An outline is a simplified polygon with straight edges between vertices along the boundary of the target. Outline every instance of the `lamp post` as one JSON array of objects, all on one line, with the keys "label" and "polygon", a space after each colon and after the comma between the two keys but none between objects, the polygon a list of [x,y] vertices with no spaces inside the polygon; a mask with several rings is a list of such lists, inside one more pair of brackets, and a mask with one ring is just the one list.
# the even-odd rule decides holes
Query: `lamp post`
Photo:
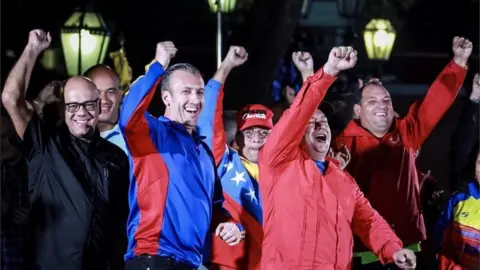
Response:
[{"label": "lamp post", "polygon": [[376,60],[382,60],[386,61],[390,58],[391,52],[395,41],[396,33],[390,21],[385,19],[372,19],[366,26],[363,35],[366,49],[369,59]]},{"label": "lamp post", "polygon": [[105,22],[100,14],[88,10],[83,10],[77,9],[69,18],[65,23],[61,31],[61,38],[68,76],[72,76],[79,75],[92,66],[104,61],[110,40],[111,33],[107,27]]},{"label": "lamp post", "polygon": [[219,68],[221,63],[222,57],[222,13],[229,13],[233,11],[235,7],[236,3],[236,0],[208,0],[209,5],[212,13],[216,13],[217,17],[217,31],[216,44],[217,64],[217,68]]}]

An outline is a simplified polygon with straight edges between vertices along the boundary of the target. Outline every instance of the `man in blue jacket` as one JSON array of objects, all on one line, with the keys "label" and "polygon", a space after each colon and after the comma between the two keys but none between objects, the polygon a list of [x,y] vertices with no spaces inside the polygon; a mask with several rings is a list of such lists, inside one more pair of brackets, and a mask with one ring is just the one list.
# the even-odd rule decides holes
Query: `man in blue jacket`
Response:
[{"label": "man in blue jacket", "polygon": [[[127,225],[127,232],[129,240],[127,251],[125,255],[126,269],[147,269],[151,270],[164,269],[195,269],[200,266],[205,242],[210,229],[230,245],[237,245],[244,237],[244,231],[223,208],[223,199],[221,185],[216,175],[215,163],[211,151],[194,130],[195,125],[204,103],[204,83],[199,70],[189,64],[177,64],[167,69],[171,58],[175,56],[177,50],[172,42],[162,42],[157,45],[155,60],[149,67],[145,75],[140,77],[133,83],[129,92],[125,97],[120,114],[119,125],[124,136],[130,153],[131,179],[129,195],[130,213]],[[163,100],[166,107],[165,115],[156,119],[146,111],[159,84]],[[220,83],[212,81],[205,88],[220,87]]]}]

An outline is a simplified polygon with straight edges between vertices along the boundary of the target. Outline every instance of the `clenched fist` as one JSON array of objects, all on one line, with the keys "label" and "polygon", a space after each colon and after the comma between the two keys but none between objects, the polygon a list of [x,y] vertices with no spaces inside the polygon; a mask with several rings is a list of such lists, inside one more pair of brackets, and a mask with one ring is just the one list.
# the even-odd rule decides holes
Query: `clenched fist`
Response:
[{"label": "clenched fist", "polygon": [[29,37],[27,48],[28,48],[33,52],[37,54],[39,54],[49,47],[51,42],[51,36],[49,32],[46,32],[40,29],[36,29],[31,31],[30,30]]},{"label": "clenched fist", "polygon": [[302,75],[302,76],[305,80],[307,76],[313,75],[314,72],[313,67],[313,59],[310,53],[306,52],[302,52],[298,51],[300,52],[294,52],[292,55],[292,59],[295,65]]},{"label": "clenched fist", "polygon": [[398,268],[406,270],[412,270],[416,269],[416,257],[414,253],[410,250],[406,249],[401,249],[393,254],[394,263],[396,264]]},{"label": "clenched fist", "polygon": [[472,42],[465,38],[456,36],[453,40],[452,45],[452,50],[454,54],[454,62],[459,65],[465,67],[472,52],[473,47]]},{"label": "clenched fist", "polygon": [[472,90],[470,97],[471,100],[474,101],[478,102],[480,99],[480,74],[478,73],[476,73],[474,77],[473,83]]},{"label": "clenched fist", "polygon": [[222,64],[231,69],[239,66],[245,63],[248,59],[248,54],[246,50],[243,47],[239,46],[230,46],[229,50]]},{"label": "clenched fist", "polygon": [[159,62],[163,67],[165,69],[167,69],[169,65],[170,61],[175,55],[177,51],[177,49],[172,41],[165,41],[157,44],[156,51],[155,60]]},{"label": "clenched fist", "polygon": [[350,47],[345,47],[334,47],[331,51],[328,58],[327,62],[323,68],[324,72],[332,76],[337,76],[340,71],[346,70],[354,67],[356,63],[357,59],[357,51]]},{"label": "clenched fist", "polygon": [[228,245],[233,246],[238,244],[243,240],[245,236],[245,232],[244,231],[240,231],[239,227],[235,224],[231,222],[225,222],[227,223],[222,223],[217,226],[215,233],[215,235],[223,239]]},{"label": "clenched fist", "polygon": [[339,163],[339,165],[340,169],[344,170],[349,163],[351,159],[351,155],[349,149],[344,145],[343,144],[339,151],[335,152],[334,152],[332,148],[330,150],[328,154],[330,157],[336,159]]}]

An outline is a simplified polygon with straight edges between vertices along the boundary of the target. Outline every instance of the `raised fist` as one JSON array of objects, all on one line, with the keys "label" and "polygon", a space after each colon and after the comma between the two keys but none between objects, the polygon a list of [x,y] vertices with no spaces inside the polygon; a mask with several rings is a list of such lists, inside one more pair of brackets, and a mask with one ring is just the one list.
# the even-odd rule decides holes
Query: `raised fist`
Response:
[{"label": "raised fist", "polygon": [[226,67],[232,68],[237,67],[245,63],[248,59],[248,54],[246,50],[243,47],[239,46],[230,46],[229,50],[222,64],[228,66]]},{"label": "raised fist", "polygon": [[454,54],[454,60],[457,64],[465,67],[470,56],[472,52],[473,47],[472,42],[465,38],[457,36],[453,38],[452,46],[452,50]]},{"label": "raised fist", "polygon": [[474,78],[472,88],[472,92],[470,96],[470,99],[475,100],[479,100],[480,98],[480,74],[478,73],[476,73]]},{"label": "raised fist", "polygon": [[35,99],[34,103],[50,104],[56,102],[58,102],[60,99],[62,83],[63,82],[54,80],[47,84],[40,92]]},{"label": "raised fist", "polygon": [[324,67],[324,71],[328,74],[333,76],[337,76],[340,71],[346,70],[354,67],[356,63],[357,59],[357,52],[351,47],[345,47],[334,47],[331,51],[329,55],[328,60]]},{"label": "raised fist", "polygon": [[157,44],[156,51],[155,60],[159,62],[163,67],[165,69],[167,69],[169,65],[170,61],[175,55],[177,51],[177,49],[173,43],[173,42],[169,41],[165,41]]},{"label": "raised fist", "polygon": [[307,74],[305,73],[313,74],[313,59],[310,53],[309,52],[305,52],[297,51],[299,52],[294,52],[292,55],[292,59],[295,65],[302,75],[303,74]]},{"label": "raised fist", "polygon": [[31,31],[30,30],[28,43],[27,47],[34,52],[38,54],[42,52],[50,46],[51,41],[51,37],[49,32],[46,32],[40,29],[36,29]]},{"label": "raised fist", "polygon": [[344,145],[343,144],[339,151],[335,153],[333,149],[331,147],[328,153],[328,156],[335,159],[339,162],[339,165],[340,169],[344,170],[347,166],[349,163],[351,159],[351,155],[349,149]]}]

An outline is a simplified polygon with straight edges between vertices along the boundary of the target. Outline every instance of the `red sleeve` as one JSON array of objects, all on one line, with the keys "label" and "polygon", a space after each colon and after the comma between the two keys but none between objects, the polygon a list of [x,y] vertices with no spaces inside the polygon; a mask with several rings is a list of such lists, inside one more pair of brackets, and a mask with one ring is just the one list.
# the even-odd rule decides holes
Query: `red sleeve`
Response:
[{"label": "red sleeve", "polygon": [[405,145],[414,149],[418,149],[453,103],[464,81],[467,71],[464,67],[459,66],[455,62],[451,61],[441,72],[430,87],[426,95],[421,103],[414,104],[405,118],[400,121],[399,129]]},{"label": "red sleeve", "polygon": [[270,167],[275,167],[284,163],[295,159],[299,150],[300,145],[306,129],[311,117],[323,99],[330,85],[334,82],[336,78],[324,73],[321,68],[317,73],[307,79],[289,109],[287,109],[272,130],[265,144],[260,151],[260,162]]},{"label": "red sleeve", "polygon": [[369,249],[373,251],[383,264],[386,264],[393,261],[393,254],[397,251],[401,249],[403,245],[400,239],[395,234],[387,223],[370,204],[368,200],[364,196],[355,182],[356,202],[352,225],[352,229],[353,233],[359,236],[362,241]]},{"label": "red sleeve", "polygon": [[440,251],[438,255],[438,269],[441,270],[463,270],[463,267],[456,263],[457,259],[453,245],[449,239],[451,239],[451,229],[450,227],[445,230],[445,231],[442,243],[442,246]]}]

